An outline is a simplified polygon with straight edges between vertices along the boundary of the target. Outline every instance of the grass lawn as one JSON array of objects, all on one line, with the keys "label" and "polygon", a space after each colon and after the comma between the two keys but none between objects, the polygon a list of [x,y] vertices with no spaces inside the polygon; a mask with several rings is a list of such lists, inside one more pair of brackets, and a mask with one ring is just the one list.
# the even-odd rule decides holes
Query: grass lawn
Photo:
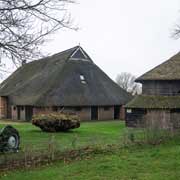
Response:
[{"label": "grass lawn", "polygon": [[[12,124],[14,126],[13,127],[17,128],[20,133],[21,139],[21,146],[22,148],[26,147],[30,147],[34,149],[42,149],[45,147],[47,147],[47,143],[52,136],[54,136],[55,141],[57,144],[58,148],[63,150],[66,149],[76,148],[89,145],[98,144],[111,144],[118,143],[120,140],[121,135],[125,129],[125,124],[121,121],[110,121],[106,122],[87,122],[81,123],[81,127],[77,129],[72,130],[68,132],[63,133],[47,133],[43,132],[38,128],[34,126],[29,123],[16,123]],[[5,121],[0,121],[0,128],[4,127],[6,123]]]},{"label": "grass lawn", "polygon": [[11,180],[9,179],[18,180],[37,180],[35,179],[42,180],[64,180],[122,180],[176,180],[180,179],[180,144],[169,144],[161,145],[153,147],[152,146],[136,147],[125,149],[120,150],[113,153],[110,153],[98,155],[96,154],[92,155],[87,159],[85,159],[68,163],[59,162],[52,165],[41,167],[33,170],[23,171],[18,171],[10,172],[1,178],[3,180]]},{"label": "grass lawn", "polygon": [[[81,160],[74,160],[71,162],[57,162],[53,164],[29,170],[19,170],[5,173],[0,179],[5,180],[13,179],[14,180],[56,180],[96,180],[162,180],[176,180],[180,179],[180,139],[178,138],[161,145],[153,146],[151,145],[131,146],[127,148],[122,148],[113,152],[106,152],[102,154],[92,154],[87,157],[85,157]],[[43,148],[44,143],[53,135],[58,143],[59,147],[63,149],[70,149],[75,147],[71,144],[76,138],[76,147],[80,147],[95,144],[109,144],[120,143],[120,139],[123,133],[126,129],[123,122],[117,121],[111,121],[107,122],[100,122],[82,123],[81,127],[68,133],[44,133],[39,129],[28,123],[13,124],[20,132],[23,147],[29,147],[31,145],[39,149]],[[0,122],[0,127],[4,126],[3,122]]]}]

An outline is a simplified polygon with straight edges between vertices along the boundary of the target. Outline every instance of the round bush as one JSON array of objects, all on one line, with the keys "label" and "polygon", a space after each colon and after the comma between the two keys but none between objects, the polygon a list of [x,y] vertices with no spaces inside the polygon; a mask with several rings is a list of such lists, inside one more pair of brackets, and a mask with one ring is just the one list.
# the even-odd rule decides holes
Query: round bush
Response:
[{"label": "round bush", "polygon": [[34,115],[32,119],[32,124],[36,126],[37,126],[42,129],[42,131],[48,132],[52,132],[67,131],[70,129],[79,128],[80,126],[80,121],[78,116],[73,114],[55,113],[50,113],[48,114],[42,114]]}]

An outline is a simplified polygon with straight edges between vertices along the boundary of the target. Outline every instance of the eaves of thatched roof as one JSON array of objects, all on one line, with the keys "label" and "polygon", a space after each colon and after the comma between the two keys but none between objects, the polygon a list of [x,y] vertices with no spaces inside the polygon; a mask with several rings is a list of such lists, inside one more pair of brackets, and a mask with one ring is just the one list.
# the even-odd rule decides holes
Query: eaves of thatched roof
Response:
[{"label": "eaves of thatched roof", "polygon": [[156,96],[144,95],[140,95],[138,96],[137,96],[127,104],[126,105],[125,107],[128,108],[135,108],[152,109],[179,109],[180,107],[180,96]]}]

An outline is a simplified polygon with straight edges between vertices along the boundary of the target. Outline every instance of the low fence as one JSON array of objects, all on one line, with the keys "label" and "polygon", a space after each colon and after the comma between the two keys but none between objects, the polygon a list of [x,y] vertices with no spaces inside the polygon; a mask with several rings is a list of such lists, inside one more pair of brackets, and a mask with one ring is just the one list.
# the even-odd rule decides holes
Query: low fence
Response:
[{"label": "low fence", "polygon": [[[94,153],[99,154],[106,153],[110,152],[111,154],[115,150],[119,150],[129,146],[136,145],[141,145],[140,147],[142,148],[142,144],[159,145],[157,144],[163,143],[169,140],[176,140],[174,141],[179,143],[180,137],[180,131],[176,132],[164,131],[149,129],[127,129],[117,141],[113,144],[104,144],[96,140],[90,141],[90,145],[86,144],[82,144],[81,146],[76,146],[76,141],[78,141],[75,137],[69,146],[65,147],[61,147],[53,135],[46,141],[36,142],[41,144],[41,146],[30,145],[32,141],[23,142],[22,147],[17,153],[0,153],[0,174],[5,171],[24,168],[29,168],[36,167],[43,164],[48,164],[52,162],[61,160],[65,162],[68,162],[74,159],[78,160],[93,154]],[[34,142],[36,140],[33,140],[33,144]]]},{"label": "low fence", "polygon": [[40,149],[38,150],[37,148],[33,149],[34,148],[30,146],[16,153],[1,153],[0,156],[0,174],[9,170],[12,170],[24,168],[26,169],[36,167],[42,165],[46,165],[56,161],[62,161],[66,163],[75,159],[75,160],[79,160],[90,155],[94,153],[99,154],[101,154],[105,152],[109,152],[114,150],[118,146],[114,145],[98,145],[82,147],[77,149],[72,149],[62,150],[57,148],[55,141],[52,140],[48,142],[46,147],[43,148],[45,149]]}]

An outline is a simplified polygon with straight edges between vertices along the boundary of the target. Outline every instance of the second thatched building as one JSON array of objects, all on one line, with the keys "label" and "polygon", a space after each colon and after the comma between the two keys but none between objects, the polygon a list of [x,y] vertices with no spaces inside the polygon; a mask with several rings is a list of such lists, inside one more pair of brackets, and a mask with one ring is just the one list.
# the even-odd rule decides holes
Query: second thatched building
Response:
[{"label": "second thatched building", "polygon": [[180,52],[168,60],[146,73],[137,79],[136,78],[136,82],[142,83],[142,95],[137,96],[131,101],[126,105],[126,125],[130,127],[144,126],[161,128],[164,129],[173,129],[180,128]]}]

